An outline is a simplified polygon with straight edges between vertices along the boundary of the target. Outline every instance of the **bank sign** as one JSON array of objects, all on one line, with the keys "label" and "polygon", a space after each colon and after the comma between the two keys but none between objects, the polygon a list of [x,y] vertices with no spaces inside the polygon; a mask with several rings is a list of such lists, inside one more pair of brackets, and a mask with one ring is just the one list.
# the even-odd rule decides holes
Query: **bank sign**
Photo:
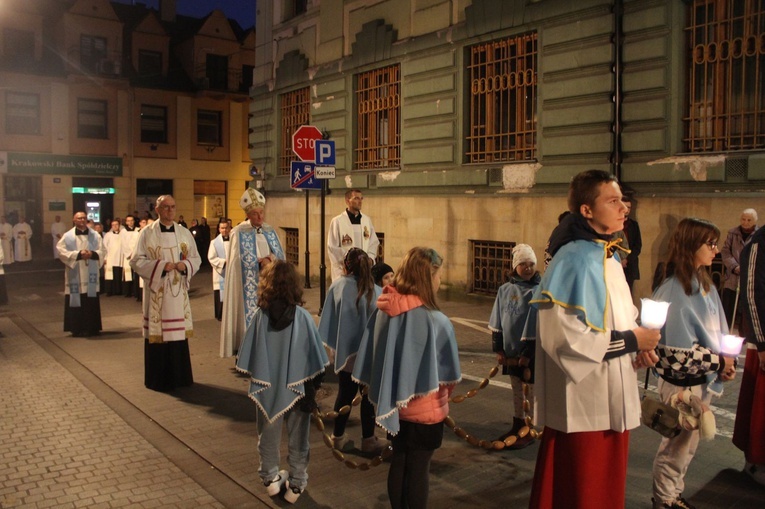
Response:
[{"label": "bank sign", "polygon": [[118,177],[122,176],[122,158],[116,157],[75,156],[31,153],[16,153],[10,152],[4,153],[0,152],[0,173],[37,175],[44,174],[72,175],[93,176]]}]

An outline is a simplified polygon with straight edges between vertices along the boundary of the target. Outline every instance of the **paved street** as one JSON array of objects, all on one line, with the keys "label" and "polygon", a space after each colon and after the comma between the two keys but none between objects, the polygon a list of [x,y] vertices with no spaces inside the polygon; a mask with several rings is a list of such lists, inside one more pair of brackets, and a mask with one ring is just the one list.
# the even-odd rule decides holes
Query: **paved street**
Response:
[{"label": "paved street", "polygon": [[[11,265],[5,270],[11,304],[0,308],[0,413],[0,507],[287,507],[286,501],[268,498],[258,478],[254,404],[246,398],[247,379],[234,373],[233,360],[218,358],[219,323],[213,317],[210,272],[206,268],[194,279],[192,296],[195,336],[190,342],[195,385],[166,395],[143,387],[143,341],[140,335],[140,305],[133,299],[101,296],[104,332],[96,338],[73,338],[63,332],[63,268],[53,260]],[[448,431],[442,448],[435,453],[431,471],[431,508],[526,507],[538,445],[516,452],[489,452],[470,446]],[[719,434],[713,441],[702,443],[686,478],[685,497],[701,509],[761,507],[765,492],[742,475],[743,455],[730,443],[738,388],[737,380],[727,386],[725,395],[714,402]],[[363,471],[349,469],[333,457],[316,428],[312,428],[309,486],[295,507],[386,508],[386,464]],[[476,297],[442,303],[442,310],[453,320],[458,336],[464,380],[457,390],[460,394],[478,385],[494,364],[486,324],[493,300]],[[489,387],[464,403],[452,405],[452,418],[471,434],[488,440],[509,429],[512,396],[507,381],[499,374]],[[644,427],[632,432],[627,508],[650,508],[651,464],[660,436]],[[327,410],[335,400],[336,378],[328,375],[320,404]],[[307,309],[317,313],[319,289],[306,290]],[[360,444],[358,410],[354,408],[348,432]],[[367,459],[350,453],[347,457],[361,462]]]}]

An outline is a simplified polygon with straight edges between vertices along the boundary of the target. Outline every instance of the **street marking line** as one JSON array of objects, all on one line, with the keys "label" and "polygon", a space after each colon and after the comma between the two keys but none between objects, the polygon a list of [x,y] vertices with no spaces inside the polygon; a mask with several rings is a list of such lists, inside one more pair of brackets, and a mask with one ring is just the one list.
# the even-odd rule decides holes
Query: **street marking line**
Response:
[{"label": "street marking line", "polygon": [[[490,385],[494,385],[503,388],[512,390],[512,386],[508,383],[492,380],[489,381]],[[463,374],[461,378],[477,382],[482,382],[485,378],[469,375]]]},{"label": "street marking line", "polygon": [[[474,320],[463,318],[450,318],[451,321],[458,324],[474,329],[478,331],[488,333],[486,334],[491,334],[491,332],[488,328],[488,323],[484,321],[478,320]],[[481,327],[472,322],[484,323],[487,325]]]}]

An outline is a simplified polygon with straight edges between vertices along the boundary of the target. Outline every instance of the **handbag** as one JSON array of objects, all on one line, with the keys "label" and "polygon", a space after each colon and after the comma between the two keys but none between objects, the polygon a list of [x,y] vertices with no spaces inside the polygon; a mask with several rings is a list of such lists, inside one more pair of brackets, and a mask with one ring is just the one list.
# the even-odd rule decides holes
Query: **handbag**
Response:
[{"label": "handbag", "polygon": [[641,405],[641,420],[643,424],[654,430],[664,437],[671,438],[676,436],[680,433],[681,429],[679,421],[679,411],[675,408],[656,399],[647,396],[647,390],[650,370],[646,368],[646,377]]}]

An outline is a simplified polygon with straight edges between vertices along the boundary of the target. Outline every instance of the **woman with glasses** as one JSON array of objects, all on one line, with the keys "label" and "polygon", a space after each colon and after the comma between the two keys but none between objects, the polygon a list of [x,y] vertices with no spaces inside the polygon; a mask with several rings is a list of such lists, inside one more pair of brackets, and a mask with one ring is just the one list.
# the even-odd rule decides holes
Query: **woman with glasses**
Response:
[{"label": "woman with glasses", "polygon": [[[727,381],[735,378],[735,357],[727,357],[719,354],[722,335],[729,332],[719,295],[707,270],[718,251],[719,228],[704,219],[685,218],[678,225],[671,238],[661,283],[652,296],[654,300],[670,302],[666,323],[661,332],[661,339],[657,349],[659,360],[655,367],[659,376],[658,389],[661,400],[668,404],[673,396],[686,390],[700,398],[704,405],[708,405],[712,396],[723,394],[720,380]],[[700,430],[683,430],[673,438],[663,438],[653,463],[653,508],[693,508],[682,496],[685,473],[695,453],[700,437]]]}]

